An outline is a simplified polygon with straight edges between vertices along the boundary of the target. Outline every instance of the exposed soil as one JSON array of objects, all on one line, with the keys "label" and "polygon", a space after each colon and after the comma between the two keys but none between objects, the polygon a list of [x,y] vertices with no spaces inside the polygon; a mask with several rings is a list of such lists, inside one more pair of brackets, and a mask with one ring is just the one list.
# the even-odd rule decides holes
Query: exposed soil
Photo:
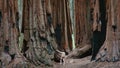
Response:
[{"label": "exposed soil", "polygon": [[82,59],[66,59],[66,63],[65,64],[55,63],[54,64],[53,68],[120,68],[120,62],[92,62],[90,61],[91,57],[91,56],[87,57],[86,57]]}]

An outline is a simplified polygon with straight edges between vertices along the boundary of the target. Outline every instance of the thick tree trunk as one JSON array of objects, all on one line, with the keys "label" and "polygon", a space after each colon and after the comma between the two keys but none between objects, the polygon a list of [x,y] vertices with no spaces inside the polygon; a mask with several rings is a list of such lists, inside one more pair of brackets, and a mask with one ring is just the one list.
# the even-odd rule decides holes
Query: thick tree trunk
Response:
[{"label": "thick tree trunk", "polygon": [[[25,53],[27,59],[29,60],[36,65],[41,65],[43,63],[47,65],[51,65],[51,60],[53,57],[53,53],[55,48],[56,49],[57,44],[55,43],[54,36],[51,35],[55,33],[54,32],[51,22],[51,11],[50,6],[48,7],[46,6],[50,5],[50,0],[43,0],[45,1],[39,0],[28,0],[30,1],[25,1],[24,5],[26,5],[24,9],[22,9],[27,11],[23,13],[26,15],[23,17],[26,17],[22,20],[24,20],[23,23],[26,24],[23,28],[24,32],[26,32],[27,29],[28,32],[23,34],[27,35],[25,36],[25,40],[27,43],[28,44],[24,44],[24,48],[25,46],[29,49],[28,50],[23,52]],[[23,49],[26,50],[26,48]]]},{"label": "thick tree trunk", "polygon": [[52,13],[53,23],[52,22],[54,29],[55,27],[55,33],[56,39],[58,46],[59,50],[64,51],[68,51],[68,53],[71,49],[72,51],[72,35],[71,37],[72,33],[72,29],[70,15],[70,11],[69,13],[70,10],[68,4],[69,3],[68,0],[62,0],[58,1],[54,0],[51,0],[52,7],[51,5],[52,9]]},{"label": "thick tree trunk", "polygon": [[[21,51],[25,57],[33,63],[37,65],[39,65],[42,63],[49,65],[51,60],[49,59],[53,58],[53,53],[57,48],[56,39],[55,41],[56,34],[54,30],[56,27],[57,29],[56,24],[60,23],[62,25],[60,26],[61,32],[61,37],[62,37],[60,41],[61,50],[67,51],[68,48],[69,50],[69,45],[71,50],[72,48],[72,39],[71,37],[72,33],[71,26],[70,13],[68,7],[68,1],[66,0],[61,0],[60,2],[52,0],[14,0],[6,1],[8,0],[2,1],[4,0],[0,0],[3,4],[0,6],[2,10],[1,12],[2,14],[2,23],[0,24],[1,26],[0,28],[2,29],[0,35],[2,36],[3,34],[3,37],[1,37],[1,51],[2,50],[4,46],[9,45],[10,51],[10,55],[14,55],[18,57],[19,57],[23,56],[21,55]],[[54,6],[50,4],[55,3],[56,5]],[[7,7],[9,6],[10,8]],[[53,15],[56,14],[58,15]],[[62,35],[63,33],[63,37]],[[56,6],[57,5],[59,6]],[[63,16],[65,17],[62,17]],[[3,42],[5,43],[2,43]],[[59,49],[59,46],[58,47]]]},{"label": "thick tree trunk", "polygon": [[91,46],[92,31],[92,25],[89,21],[90,19],[89,14],[90,10],[89,7],[90,9],[89,5],[90,5],[89,1],[83,0],[75,0],[75,20],[76,18],[75,23],[75,27],[76,25],[75,31],[76,29],[75,34],[75,38],[76,40],[75,41],[77,49],[76,49],[69,55],[70,57],[73,56],[79,56],[83,54],[89,50],[90,50]]},{"label": "thick tree trunk", "polygon": [[118,7],[119,3],[119,0],[114,0],[116,1],[110,0],[108,0],[106,1],[107,5],[106,3],[107,8],[106,6],[107,10],[107,30],[105,31],[107,31],[106,35],[106,39],[103,45],[98,54],[97,58],[102,61],[114,61],[112,62],[117,61],[119,60],[120,53],[119,55],[119,49],[120,51],[119,46],[119,29],[120,31],[119,26],[119,14],[120,16],[119,9],[119,5]]},{"label": "thick tree trunk", "polygon": [[[2,11],[1,9],[2,15],[2,20],[1,24],[2,28],[1,31],[2,29],[1,33],[3,30],[3,35],[2,35],[3,37],[1,41],[3,41],[2,43],[3,49],[1,57],[3,59],[0,59],[2,63],[2,67],[8,68],[6,66],[11,62],[12,62],[11,65],[12,63],[14,64],[9,66],[12,68],[15,67],[23,62],[25,62],[25,60],[26,60],[20,52],[18,48],[18,21],[17,23],[18,18],[17,16],[18,12],[16,11],[18,11],[17,6],[18,8],[17,3],[17,1],[16,0],[12,0],[6,1],[8,0],[2,0]],[[25,66],[27,66],[26,63],[23,63],[23,66],[27,67]]]}]

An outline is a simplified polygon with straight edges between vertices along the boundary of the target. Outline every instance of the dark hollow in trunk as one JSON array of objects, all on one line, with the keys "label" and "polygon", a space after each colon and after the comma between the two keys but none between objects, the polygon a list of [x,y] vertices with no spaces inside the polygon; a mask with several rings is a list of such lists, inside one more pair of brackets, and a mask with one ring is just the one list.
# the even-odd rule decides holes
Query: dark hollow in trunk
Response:
[{"label": "dark hollow in trunk", "polygon": [[100,8],[99,6],[100,10],[99,8],[100,12],[100,19],[102,24],[101,29],[101,31],[94,31],[93,33],[92,46],[92,56],[91,60],[95,60],[95,58],[99,50],[103,44],[105,40],[106,36],[106,28],[107,24],[106,15],[106,4],[105,0],[99,0],[99,4]]}]

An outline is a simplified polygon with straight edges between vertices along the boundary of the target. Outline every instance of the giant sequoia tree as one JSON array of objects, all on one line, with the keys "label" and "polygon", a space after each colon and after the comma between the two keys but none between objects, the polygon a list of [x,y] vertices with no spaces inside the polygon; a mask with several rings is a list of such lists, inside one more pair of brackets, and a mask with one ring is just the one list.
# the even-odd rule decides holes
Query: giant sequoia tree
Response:
[{"label": "giant sequoia tree", "polygon": [[100,51],[99,50],[98,59],[99,59],[103,61],[118,61],[119,59],[120,54],[119,53],[119,49],[120,51],[119,46],[119,24],[120,26],[119,21],[119,15],[120,17],[119,8],[119,0],[113,0],[115,1],[111,0],[106,0],[106,16],[107,22],[106,35],[106,39]]},{"label": "giant sequoia tree", "polygon": [[[55,28],[56,36],[56,40],[58,43],[58,47],[59,47],[61,51],[68,51],[68,53],[71,49],[72,51],[72,37],[71,39],[72,32],[72,28],[71,24],[70,13],[69,5],[68,2],[69,4],[68,0],[62,0],[58,1],[54,0],[51,0],[52,7],[52,11],[53,23],[53,27]],[[58,25],[59,23],[59,27]],[[61,30],[58,30],[59,29]],[[58,36],[60,37],[57,37]]]},{"label": "giant sequoia tree", "polygon": [[[59,47],[61,51],[67,51],[69,45],[70,45],[70,49],[72,49],[72,45],[71,32],[72,34],[71,27],[71,23],[69,13],[68,4],[67,6],[68,1],[66,0],[61,0],[59,3],[55,0],[56,1],[52,0],[9,0],[11,1],[5,0],[0,0],[1,4],[1,22],[0,26],[1,30],[0,36],[1,35],[1,52],[6,52],[5,50],[7,50],[7,54],[12,60],[7,60],[8,62],[14,60],[15,61],[11,63],[11,66],[15,67],[20,65],[24,67],[29,65],[26,65],[25,60],[27,60],[32,63],[36,65],[46,64],[47,65],[51,65],[51,60],[53,57],[53,53],[57,48],[56,40],[60,38],[57,38],[56,35],[61,35],[62,38],[60,41],[60,45],[58,45],[58,49]],[[57,24],[61,23],[60,24],[61,34],[58,34],[56,31],[56,34],[54,30],[58,28]],[[4,62],[5,64],[5,60],[3,61],[1,57],[1,61],[2,65],[1,65],[2,67]],[[55,9],[60,9],[60,15],[53,15],[55,14],[59,14],[58,10]],[[55,3],[56,5],[52,5],[50,4]],[[7,58],[2,55],[0,56],[2,56],[6,59]],[[14,63],[18,60],[20,60],[16,63]],[[57,4],[59,6],[56,6]],[[7,65],[6,63],[5,67]],[[56,18],[58,19],[53,19]],[[63,8],[65,9],[62,9]],[[7,49],[6,48],[7,46]]]},{"label": "giant sequoia tree", "polygon": [[[1,14],[1,27],[0,25],[1,29],[1,43],[0,43],[2,47],[1,56],[1,60],[0,58],[1,62],[1,65],[2,63],[1,67],[6,67],[12,60],[14,64],[13,63],[12,67],[16,67],[16,64],[22,64],[20,63],[24,64],[25,60],[26,60],[23,56],[18,48],[18,39],[19,35],[18,31],[19,33],[18,26],[18,5],[16,0],[8,0],[10,1],[6,0],[0,0],[1,4],[1,12],[0,10]],[[22,66],[24,67],[28,66],[26,65],[26,64]]]},{"label": "giant sequoia tree", "polygon": [[76,0],[74,1],[75,9],[75,17],[74,15],[75,19],[75,23],[74,21],[75,25],[75,28],[73,29],[75,37],[75,45],[77,48],[71,52],[72,53],[68,56],[75,56],[76,57],[77,56],[78,57],[90,50],[91,46],[92,31],[92,23],[90,21],[90,14],[89,16],[90,11],[90,7],[89,4],[90,6],[90,1],[82,0]]}]

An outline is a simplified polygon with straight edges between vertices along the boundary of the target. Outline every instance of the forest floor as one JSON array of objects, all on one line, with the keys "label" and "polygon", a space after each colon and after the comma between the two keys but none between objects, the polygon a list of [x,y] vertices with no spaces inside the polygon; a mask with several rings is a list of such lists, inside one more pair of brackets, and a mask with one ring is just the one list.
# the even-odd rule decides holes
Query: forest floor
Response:
[{"label": "forest floor", "polygon": [[86,57],[81,59],[66,59],[66,63],[64,65],[59,63],[54,63],[53,68],[120,68],[120,62],[91,62],[90,60],[91,56]]},{"label": "forest floor", "polygon": [[[92,62],[90,61],[91,57],[92,56],[89,56],[84,58],[78,59],[74,59],[72,58],[66,59],[65,64],[61,64],[53,61],[52,65],[53,64],[54,65],[49,67],[48,65],[47,67],[43,65],[44,66],[39,66],[35,67],[37,66],[34,67],[34,65],[30,65],[30,68],[120,68],[120,61],[116,62]],[[8,67],[6,68],[10,68],[12,67]],[[16,68],[20,68],[22,67],[18,67]],[[15,63],[17,63],[16,61]],[[18,60],[18,59],[17,58],[17,60]]]}]

